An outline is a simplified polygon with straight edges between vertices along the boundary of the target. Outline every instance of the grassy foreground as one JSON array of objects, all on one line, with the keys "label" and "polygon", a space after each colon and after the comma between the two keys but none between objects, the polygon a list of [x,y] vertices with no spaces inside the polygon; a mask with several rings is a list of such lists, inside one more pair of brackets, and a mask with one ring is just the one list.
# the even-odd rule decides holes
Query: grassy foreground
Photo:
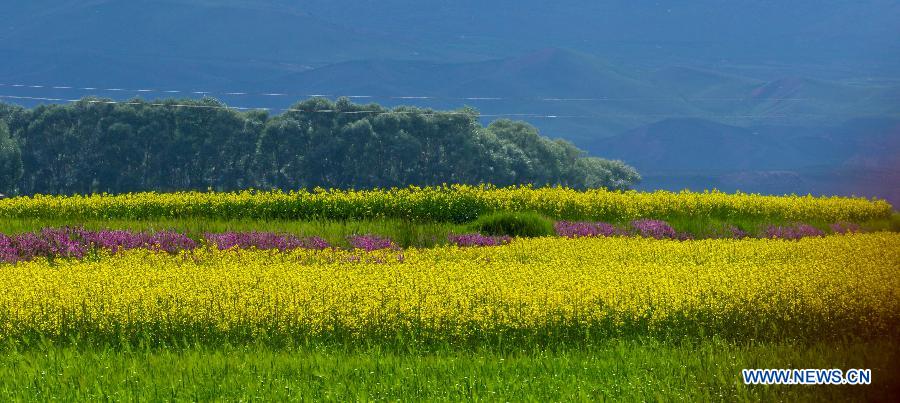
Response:
[{"label": "grassy foreground", "polygon": [[[773,344],[737,345],[713,339],[694,344],[675,345],[649,340],[613,340],[577,349],[520,351],[460,350],[451,347],[422,352],[400,351],[376,346],[353,348],[334,345],[275,349],[261,346],[194,347],[182,349],[115,349],[50,346],[20,351],[8,347],[0,353],[0,399],[7,401],[34,400],[100,400],[249,401],[324,400],[347,401],[386,399],[403,401],[476,399],[494,401],[734,401],[891,400],[897,397],[900,383],[900,352],[894,342],[880,341],[851,344],[819,344],[809,345]],[[743,368],[871,368],[874,383],[864,386],[744,386],[739,373]]]}]

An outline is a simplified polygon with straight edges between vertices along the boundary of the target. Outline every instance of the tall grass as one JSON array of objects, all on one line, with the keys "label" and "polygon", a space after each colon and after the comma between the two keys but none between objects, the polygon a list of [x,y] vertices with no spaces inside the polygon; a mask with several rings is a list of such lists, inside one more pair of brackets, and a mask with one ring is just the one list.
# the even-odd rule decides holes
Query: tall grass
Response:
[{"label": "tall grass", "polygon": [[531,212],[500,212],[483,215],[470,225],[475,230],[483,234],[498,236],[531,237],[550,236],[554,235],[553,221],[537,213]]},{"label": "tall grass", "polygon": [[152,220],[91,220],[87,221],[71,220],[13,219],[0,221],[0,233],[13,234],[38,231],[48,227],[81,226],[89,230],[112,229],[123,229],[139,231],[175,230],[197,239],[207,232],[218,233],[233,231],[243,232],[256,231],[267,231],[292,234],[300,236],[320,236],[334,246],[348,246],[347,237],[353,235],[372,234],[390,237],[399,245],[405,247],[428,247],[447,243],[448,235],[452,233],[464,233],[469,230],[466,225],[434,222],[415,222],[400,220],[327,221],[239,220],[220,221],[196,218]]},{"label": "tall grass", "polygon": [[[492,349],[462,350],[450,345],[427,351],[400,351],[377,346],[309,345],[278,349],[255,345],[161,349],[144,348],[120,349],[48,346],[38,349],[20,350],[8,347],[0,349],[0,399],[5,401],[46,400],[81,401],[112,400],[139,401],[269,401],[318,400],[347,401],[370,400],[429,401],[439,400],[538,401],[792,401],[872,400],[895,401],[900,383],[900,357],[897,346],[887,341],[855,344],[819,344],[808,346],[780,343],[739,345],[713,339],[694,344],[666,344],[651,340],[613,340],[590,346],[544,350],[525,345],[505,350]],[[748,386],[741,383],[740,370],[746,368],[872,368],[874,384],[866,386]]]},{"label": "tall grass", "polygon": [[[292,234],[300,236],[316,236],[324,238],[329,244],[347,248],[347,237],[352,235],[371,234],[389,237],[402,247],[429,247],[446,244],[450,234],[461,234],[480,231],[486,234],[492,231],[482,223],[489,221],[497,221],[490,218],[523,213],[499,213],[485,216],[475,222],[460,224],[445,222],[414,221],[391,219],[338,221],[330,220],[298,221],[276,220],[215,220],[196,218],[145,220],[84,220],[15,218],[0,220],[0,233],[9,235],[30,232],[36,232],[48,227],[81,226],[88,230],[121,229],[144,231],[173,230],[184,233],[195,239],[200,239],[206,233],[264,231]],[[761,235],[767,225],[788,225],[794,222],[785,220],[750,218],[738,219],[724,219],[708,217],[673,217],[666,221],[677,231],[690,234],[695,238],[707,238],[721,236],[726,226],[733,225],[754,236]],[[900,232],[900,214],[895,213],[891,218],[869,220],[859,223],[864,231],[887,231]],[[827,233],[831,233],[830,222],[822,221],[806,221],[811,225]],[[615,221],[610,222],[624,228],[628,227],[629,221]],[[550,228],[543,228],[539,234],[552,235],[552,223]]]}]

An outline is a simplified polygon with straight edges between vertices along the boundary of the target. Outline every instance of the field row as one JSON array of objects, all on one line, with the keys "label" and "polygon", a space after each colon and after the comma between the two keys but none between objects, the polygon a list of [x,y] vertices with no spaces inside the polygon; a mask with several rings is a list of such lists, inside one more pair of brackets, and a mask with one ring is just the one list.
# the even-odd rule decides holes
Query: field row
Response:
[{"label": "field row", "polygon": [[[398,250],[404,247],[422,247],[398,242],[388,236],[373,234],[349,234],[337,242],[330,242],[321,236],[304,236],[266,231],[228,232],[206,232],[201,235],[192,235],[174,230],[138,231],[115,229],[88,230],[83,227],[67,227],[43,228],[39,231],[7,235],[0,233],[0,263],[15,263],[40,258],[85,258],[101,250],[113,253],[135,249],[143,249],[172,253],[192,250],[206,245],[225,250],[236,248],[285,251],[297,249],[321,250],[331,248],[359,249],[369,251],[384,249]],[[676,230],[664,220],[635,220],[626,227],[600,222],[579,222],[557,221],[552,228],[552,235],[566,238],[635,236],[658,239],[691,240],[694,235]],[[709,238],[720,238],[742,239],[754,237],[773,239],[794,240],[809,237],[825,236],[825,232],[813,226],[802,224],[780,226],[770,225],[755,235],[732,225],[725,225],[705,235]],[[464,247],[498,246],[510,243],[514,237],[507,235],[484,235],[480,233],[457,233],[449,232],[440,239],[434,234],[428,246],[449,245]],[[831,234],[846,234],[863,232],[860,226],[852,223],[835,223],[828,228]]]},{"label": "field row", "polygon": [[651,193],[598,190],[578,191],[566,188],[496,187],[454,186],[357,191],[325,190],[284,192],[276,191],[225,193],[203,192],[159,193],[143,193],[112,195],[22,197],[0,200],[0,217],[11,218],[49,219],[76,221],[120,219],[137,220],[176,218],[197,218],[227,220],[255,219],[268,220],[349,220],[390,218],[415,221],[469,222],[488,212],[505,211],[534,211],[555,219],[620,222],[644,218],[663,219],[683,218],[766,219],[777,221],[863,221],[891,217],[892,207],[883,201],[860,198],[798,196],[770,196],[713,192],[702,193],[657,191]]},{"label": "field row", "polygon": [[508,340],[520,337],[581,342],[597,337],[637,335],[683,338],[718,336],[740,340],[830,339],[872,335],[896,335],[900,314],[900,234],[878,233],[806,238],[792,243],[766,239],[679,241],[621,237],[568,239],[560,238],[521,239],[493,248],[438,247],[433,249],[387,250],[373,252],[299,249],[285,252],[249,250],[223,251],[208,247],[174,255],[135,250],[83,260],[37,260],[4,266],[0,284],[0,339],[23,340],[33,339],[166,340],[275,340],[312,338],[418,340],[463,340],[498,337]]}]

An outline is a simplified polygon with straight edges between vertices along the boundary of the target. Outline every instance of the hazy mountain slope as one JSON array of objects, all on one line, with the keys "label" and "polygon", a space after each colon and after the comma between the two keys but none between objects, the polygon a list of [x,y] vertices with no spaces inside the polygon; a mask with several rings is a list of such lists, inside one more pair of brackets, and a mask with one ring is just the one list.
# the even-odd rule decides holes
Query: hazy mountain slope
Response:
[{"label": "hazy mountain slope", "polygon": [[851,120],[832,127],[763,126],[744,128],[698,119],[667,119],[600,141],[595,152],[614,158],[623,159],[645,172],[728,172],[746,170],[792,170],[827,167],[900,169],[900,119],[868,118]]},{"label": "hazy mountain slope", "polygon": [[900,48],[900,29],[895,22],[900,19],[900,3],[894,0],[798,0],[789,2],[742,0],[733,1],[701,0],[687,2],[614,0],[609,1],[562,0],[551,2],[532,0],[499,0],[487,2],[474,0],[424,0],[413,3],[402,0],[315,0],[307,3],[309,9],[323,17],[411,38],[416,37],[446,47],[502,52],[505,48],[509,55],[535,47],[564,46],[627,57],[632,60],[649,59],[727,61],[824,61],[886,62],[887,58],[896,63],[900,57],[893,51]]},{"label": "hazy mountain slope", "polygon": [[[450,110],[469,104],[487,115],[504,114],[531,122],[550,135],[568,139],[587,150],[598,151],[597,140],[668,118],[696,118],[745,127],[757,125],[779,126],[788,125],[811,126],[833,125],[849,119],[866,116],[898,116],[900,109],[900,93],[892,84],[856,84],[792,77],[769,81],[689,67],[676,67],[647,71],[616,64],[590,54],[556,48],[550,48],[502,59],[461,63],[377,59],[343,62],[310,69],[277,66],[261,61],[252,62],[156,59],[150,67],[106,56],[69,60],[67,55],[52,56],[58,63],[40,63],[23,52],[12,52],[13,56],[28,63],[0,65],[0,79],[7,82],[36,83],[46,85],[81,85],[95,87],[170,89],[193,91],[213,91],[212,95],[234,106],[275,108],[275,112],[310,94],[370,96],[357,101],[371,100],[389,105],[410,104]],[[91,94],[122,99],[138,95],[146,97],[172,96],[164,92],[150,93],[38,89],[2,87],[5,94],[71,99]],[[286,95],[273,98],[262,93],[281,93]],[[251,93],[238,96],[225,94],[234,91]]]},{"label": "hazy mountain slope", "polygon": [[[594,56],[560,49],[546,49],[507,59],[467,63],[439,63],[408,61],[363,61],[342,63],[277,78],[259,85],[266,88],[285,88],[288,92],[314,94],[372,95],[376,101],[392,104],[417,104],[443,108],[455,108],[465,105],[475,106],[484,114],[510,113],[570,116],[577,118],[538,118],[520,117],[539,125],[544,131],[586,145],[596,138],[612,135],[635,126],[652,122],[660,115],[689,114],[699,112],[683,100],[660,93],[660,88],[629,71],[610,64]],[[426,96],[435,98],[420,100],[402,98],[409,96]],[[472,99],[498,97],[504,99]]]},{"label": "hazy mountain slope", "polygon": [[594,151],[610,157],[629,161],[644,172],[652,172],[676,170],[689,172],[696,171],[715,172],[765,168],[772,169],[796,168],[795,161],[791,157],[797,150],[787,148],[787,140],[762,133],[754,133],[751,129],[736,127],[699,119],[667,119],[628,132],[601,142]]},{"label": "hazy mountain slope", "polygon": [[469,61],[507,57],[543,47],[564,47],[604,55],[609,59],[662,66],[681,61],[705,63],[787,63],[838,67],[844,65],[870,69],[900,64],[900,2],[893,0],[797,0],[789,3],[745,0],[732,1],[700,0],[688,2],[659,2],[562,0],[553,2],[534,0],[455,1],[437,0],[308,0],[304,1],[274,0],[87,0],[37,0],[3,5],[7,18],[0,33],[4,48],[28,48],[46,52],[86,50],[126,57],[141,55],[229,59],[254,59],[285,63],[318,64],[377,57]]},{"label": "hazy mountain slope", "polygon": [[879,196],[900,204],[900,150],[900,119],[869,118],[851,120],[835,127],[762,127],[742,128],[696,119],[672,119],[659,122],[602,141],[595,153],[611,158],[619,158],[636,167],[644,176],[643,188],[693,189],[698,190],[713,188],[730,191],[738,190],[769,193],[805,193]]},{"label": "hazy mountain slope", "polygon": [[[16,13],[21,17],[8,21],[6,29],[0,31],[0,50],[9,62],[5,68],[7,75],[26,78],[103,78],[109,74],[131,79],[118,85],[136,83],[155,72],[171,73],[170,86],[206,84],[207,76],[221,76],[223,81],[238,81],[270,74],[274,71],[296,71],[339,60],[372,57],[405,57],[411,54],[401,42],[318,19],[302,12],[258,6],[251,2],[150,1],[146,0],[69,2],[39,9],[19,9]],[[42,76],[28,70],[28,65],[41,66]]]},{"label": "hazy mountain slope", "polygon": [[[259,83],[258,87],[300,94],[369,95],[386,104],[412,103],[443,108],[455,108],[466,104],[474,106],[486,114],[517,113],[559,116],[561,118],[526,118],[548,133],[567,138],[589,149],[595,149],[593,141],[667,118],[692,117],[742,126],[761,125],[832,125],[854,117],[876,115],[897,115],[900,111],[899,98],[888,96],[890,87],[858,85],[799,78],[787,78],[773,82],[687,67],[648,72],[615,64],[588,54],[555,48],[550,48],[505,59],[466,63],[442,63],[415,61],[373,60],[346,62],[278,77]],[[422,100],[410,99],[409,96],[434,97]],[[567,101],[550,100],[546,98],[563,98]],[[500,97],[505,99],[470,99]]]},{"label": "hazy mountain slope", "polygon": [[37,53],[69,53],[85,56],[107,55],[129,60],[136,59],[151,61],[157,58],[220,61],[264,61],[276,64],[320,65],[337,61],[376,57],[410,57],[416,53],[408,44],[398,38],[356,28],[340,21],[330,21],[312,16],[303,5],[285,6],[269,1],[129,0],[95,0],[87,1],[38,2],[34,5],[18,5],[12,11],[14,17],[5,22],[5,29],[0,31],[3,49],[27,50]]}]

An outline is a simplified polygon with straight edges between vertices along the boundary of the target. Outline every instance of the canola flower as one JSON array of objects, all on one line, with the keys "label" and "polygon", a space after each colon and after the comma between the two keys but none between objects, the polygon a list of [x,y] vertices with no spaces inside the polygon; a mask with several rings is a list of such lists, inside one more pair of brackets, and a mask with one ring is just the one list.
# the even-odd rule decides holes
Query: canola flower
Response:
[{"label": "canola flower", "polygon": [[0,217],[81,220],[185,218],[192,217],[212,219],[328,219],[332,220],[388,218],[464,222],[470,221],[484,213],[498,211],[535,211],[557,219],[611,221],[626,221],[649,218],[663,219],[671,216],[734,218],[765,218],[789,221],[859,221],[890,217],[892,206],[885,201],[860,198],[797,196],[767,196],[741,193],[656,191],[651,193],[631,191],[622,192],[597,189],[582,191],[559,187],[535,188],[528,186],[500,188],[489,186],[451,185],[438,187],[364,190],[264,191],[247,191],[232,193],[203,192],[104,194],[81,196],[47,196],[19,197],[0,200]]},{"label": "canola flower", "polygon": [[219,250],[210,246],[174,255],[146,250],[130,250],[93,259],[19,262],[0,266],[0,339],[14,339],[36,335],[62,339],[87,335],[125,337],[141,334],[162,338],[183,335],[245,335],[249,337],[324,337],[338,333],[361,337],[410,333],[422,337],[455,339],[518,332],[549,335],[599,333],[606,335],[629,334],[720,335],[748,340],[779,337],[850,337],[866,334],[896,334],[900,316],[900,234],[872,233],[806,238],[793,242],[766,239],[673,241],[647,238],[553,238],[521,239],[493,248],[462,248],[453,246],[425,249],[367,251],[321,250]]}]

